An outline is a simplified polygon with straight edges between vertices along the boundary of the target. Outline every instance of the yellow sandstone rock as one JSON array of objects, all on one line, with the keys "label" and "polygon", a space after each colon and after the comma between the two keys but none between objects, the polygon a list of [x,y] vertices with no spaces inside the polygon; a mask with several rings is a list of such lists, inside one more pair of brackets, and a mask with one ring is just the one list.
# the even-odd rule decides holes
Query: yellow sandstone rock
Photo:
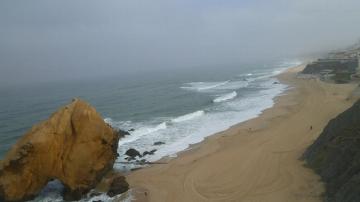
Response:
[{"label": "yellow sandstone rock", "polygon": [[0,163],[0,201],[21,201],[32,198],[37,195],[48,182],[53,179],[58,179],[64,184],[65,188],[64,198],[69,200],[74,199],[79,199],[84,194],[94,187],[108,171],[112,168],[117,156],[117,150],[119,134],[103,121],[103,119],[92,106],[82,100],[74,99],[71,103],[55,112],[49,119],[34,126],[15,144]]}]

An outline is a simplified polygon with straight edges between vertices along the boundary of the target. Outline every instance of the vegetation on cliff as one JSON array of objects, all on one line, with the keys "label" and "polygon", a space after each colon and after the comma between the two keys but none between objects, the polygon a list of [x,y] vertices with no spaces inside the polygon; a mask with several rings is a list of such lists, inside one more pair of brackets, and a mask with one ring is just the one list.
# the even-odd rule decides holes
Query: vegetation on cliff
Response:
[{"label": "vegetation on cliff", "polygon": [[317,140],[307,150],[304,155],[304,157],[310,167],[313,169],[320,175],[326,186],[326,192],[324,197],[325,201],[332,202],[355,202],[360,201],[360,99],[350,108],[329,122]]}]

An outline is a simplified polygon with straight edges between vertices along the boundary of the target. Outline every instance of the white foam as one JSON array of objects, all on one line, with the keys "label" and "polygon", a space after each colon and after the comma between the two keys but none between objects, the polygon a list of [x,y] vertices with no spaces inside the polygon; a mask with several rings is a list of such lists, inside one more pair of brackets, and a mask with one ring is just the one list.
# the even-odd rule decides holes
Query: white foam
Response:
[{"label": "white foam", "polygon": [[[149,161],[155,161],[167,156],[171,157],[188,148],[190,144],[194,144],[200,142],[206,137],[218,132],[225,130],[231,126],[258,116],[262,111],[274,105],[273,98],[281,94],[288,86],[274,82],[278,80],[274,76],[284,71],[287,68],[279,67],[280,68],[261,70],[252,72],[247,81],[239,80],[229,80],[225,82],[194,82],[185,84],[182,88],[198,92],[209,94],[209,96],[219,95],[211,101],[220,103],[205,106],[197,111],[174,118],[161,119],[168,125],[165,129],[150,133],[139,138],[134,141],[124,144],[118,148],[118,153],[123,154],[130,148],[135,148],[140,152],[149,151],[156,149],[155,155],[148,155],[143,158]],[[248,85],[259,90],[252,90],[240,98],[236,99],[238,89]],[[124,155],[120,155],[116,163],[115,167],[119,169],[128,169],[135,165],[122,164]],[[161,141],[166,143],[161,145],[153,145],[157,141]]]},{"label": "white foam", "polygon": [[197,91],[201,91],[208,90],[219,87],[228,83],[230,81],[225,81],[221,82],[194,82],[186,83],[185,86],[180,87],[180,88],[185,89],[193,90]]},{"label": "white foam", "polygon": [[235,90],[246,87],[250,84],[248,83],[250,82],[242,80],[240,81],[233,81],[229,82],[225,85],[221,86],[215,89],[220,90]]},{"label": "white foam", "polygon": [[227,101],[233,99],[237,96],[237,94],[234,90],[233,92],[220,96],[214,99],[213,102],[217,103]]},{"label": "white foam", "polygon": [[[157,131],[156,133],[152,133],[127,144],[120,146],[118,152],[121,154],[125,153],[127,149],[132,148],[139,150],[139,152],[150,151],[157,148],[157,150],[154,155],[150,155],[143,157],[149,161],[155,161],[160,159],[165,156],[174,156],[179,152],[188,148],[190,144],[194,144],[202,141],[206,137],[218,132],[225,130],[231,126],[236,124],[258,116],[262,111],[272,106],[274,97],[282,93],[286,88],[286,86],[282,84],[268,86],[265,90],[260,90],[250,96],[239,99],[233,99],[222,103],[222,110],[209,111],[201,116],[197,115],[196,118],[186,119],[191,121],[171,122],[166,129]],[[133,165],[121,164],[122,163],[124,155],[120,155],[120,158],[114,166],[119,169],[129,169],[135,166]],[[157,141],[161,141],[167,143],[162,145],[154,145],[152,144]],[[201,112],[196,113],[200,114]]]},{"label": "white foam", "polygon": [[[31,202],[62,202],[64,201],[62,195],[62,194],[64,187],[60,181],[56,180],[55,180],[53,181],[52,181],[47,184],[36,198],[30,201]],[[132,194],[132,190],[131,189],[127,192],[113,197],[109,197],[106,193],[102,193],[99,195],[91,197],[91,191],[78,202],[89,202],[96,201],[100,200],[106,202],[118,201],[129,202],[134,198]]]},{"label": "white foam", "polygon": [[113,122],[114,121],[110,118],[106,118],[104,119],[105,123],[107,123],[111,125]]},{"label": "white foam", "polygon": [[206,113],[202,110],[200,110],[195,112],[187,114],[186,114],[182,116],[180,116],[171,120],[171,122],[176,123],[187,121],[191,120],[204,115]]},{"label": "white foam", "polygon": [[136,129],[133,133],[132,131],[131,135],[126,136],[119,141],[119,145],[121,145],[138,140],[140,138],[141,138],[146,135],[153,133],[157,131],[166,129],[167,127],[166,121],[161,123],[155,126],[146,126]]},{"label": "white foam", "polygon": [[[213,134],[227,129],[231,126],[236,124],[256,117],[264,110],[271,107],[274,103],[273,98],[276,96],[281,94],[286,88],[286,86],[280,83],[277,87],[264,90],[251,97],[235,100],[228,103],[228,107],[233,109],[232,111],[209,113],[205,116],[200,117],[197,121],[193,121],[184,129],[170,130],[169,133],[176,131],[179,138],[171,143],[158,148],[157,152],[152,156],[148,156],[146,160],[155,161],[165,156],[171,156],[188,148],[190,144],[194,144],[203,141],[204,138]],[[185,132],[187,134],[181,134],[181,132]]]},{"label": "white foam", "polygon": [[228,90],[235,90],[246,87],[249,85],[248,81],[242,80],[232,80],[234,81],[228,80],[229,81],[221,82],[194,82],[183,84],[186,85],[179,88],[190,90],[193,91],[209,93],[214,92]]}]

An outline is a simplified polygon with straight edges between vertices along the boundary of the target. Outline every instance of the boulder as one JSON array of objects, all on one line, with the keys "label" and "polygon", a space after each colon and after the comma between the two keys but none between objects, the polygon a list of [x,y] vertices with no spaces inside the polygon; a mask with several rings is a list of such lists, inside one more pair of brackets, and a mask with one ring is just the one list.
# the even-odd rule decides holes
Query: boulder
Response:
[{"label": "boulder", "polygon": [[157,141],[156,143],[155,141],[153,145],[157,146],[160,145],[165,144],[165,142]]},{"label": "boulder", "polygon": [[136,156],[141,157],[141,156],[140,152],[135,149],[131,148],[127,150],[125,154],[126,155],[130,157],[131,158],[135,158]]},{"label": "boulder", "polygon": [[35,197],[50,180],[57,179],[62,182],[65,188],[64,199],[69,200],[78,200],[98,183],[107,171],[111,170],[117,156],[117,151],[119,136],[118,132],[112,129],[95,110],[94,108],[87,103],[79,99],[74,99],[72,102],[51,115],[48,119],[32,127],[11,149],[0,163],[0,201],[23,201]]},{"label": "boulder", "polygon": [[152,155],[157,151],[155,148],[154,150],[148,151],[143,152],[143,155],[141,156]]},{"label": "boulder", "polygon": [[117,195],[121,194],[129,190],[129,185],[126,181],[124,176],[119,176],[115,178],[114,178],[111,183],[109,189],[107,193],[108,196],[113,197]]}]

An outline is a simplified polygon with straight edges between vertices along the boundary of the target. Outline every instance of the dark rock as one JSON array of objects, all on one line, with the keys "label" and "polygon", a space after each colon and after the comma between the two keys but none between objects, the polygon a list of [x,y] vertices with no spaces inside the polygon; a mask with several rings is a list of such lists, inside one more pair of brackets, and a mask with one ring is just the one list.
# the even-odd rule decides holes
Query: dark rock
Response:
[{"label": "dark rock", "polygon": [[142,160],[137,160],[136,162],[141,165],[143,165],[149,162],[146,161],[146,159],[140,159]]},{"label": "dark rock", "polygon": [[157,151],[155,148],[154,150],[148,151],[143,152],[143,155],[142,156],[148,155],[152,155]]},{"label": "dark rock", "polygon": [[130,132],[136,131],[134,130],[136,129],[132,128],[127,131]]},{"label": "dark rock", "polygon": [[90,197],[93,197],[101,195],[101,193],[99,192],[92,192],[94,193],[90,193]]},{"label": "dark rock", "polygon": [[143,165],[150,164],[150,162],[145,159],[140,159],[142,160],[136,160],[136,164],[139,165]]},{"label": "dark rock", "polygon": [[130,161],[136,160],[135,159],[135,157],[131,157],[129,156],[130,157],[125,157],[125,160]]},{"label": "dark rock", "polygon": [[130,149],[126,151],[125,155],[130,156],[128,157],[135,158],[137,156],[141,157],[141,156],[140,152],[135,149],[131,148]]},{"label": "dark rock", "polygon": [[157,141],[159,142],[156,142],[152,145],[156,145],[154,146],[165,144],[165,142]]},{"label": "dark rock", "polygon": [[326,184],[325,201],[332,202],[351,202],[360,201],[360,120],[360,99],[350,108],[329,122],[319,137],[307,150],[303,156],[310,168],[314,169],[316,173],[318,173]]},{"label": "dark rock", "polygon": [[281,84],[278,82],[273,82],[273,84]]},{"label": "dark rock", "polygon": [[118,129],[118,132],[121,137],[123,137],[131,134],[127,131],[120,129]]},{"label": "dark rock", "polygon": [[94,202],[104,202],[101,200],[93,200],[95,201],[91,201]]},{"label": "dark rock", "polygon": [[63,199],[66,201],[76,201],[81,199],[82,198],[82,194],[83,195],[89,190],[82,190],[80,189],[72,190],[68,187],[66,185],[64,191],[62,195],[63,195]]},{"label": "dark rock", "polygon": [[129,185],[126,181],[125,177],[123,176],[119,176],[115,178],[114,178],[110,185],[109,189],[107,193],[108,196],[112,197],[123,193],[129,190]]}]

